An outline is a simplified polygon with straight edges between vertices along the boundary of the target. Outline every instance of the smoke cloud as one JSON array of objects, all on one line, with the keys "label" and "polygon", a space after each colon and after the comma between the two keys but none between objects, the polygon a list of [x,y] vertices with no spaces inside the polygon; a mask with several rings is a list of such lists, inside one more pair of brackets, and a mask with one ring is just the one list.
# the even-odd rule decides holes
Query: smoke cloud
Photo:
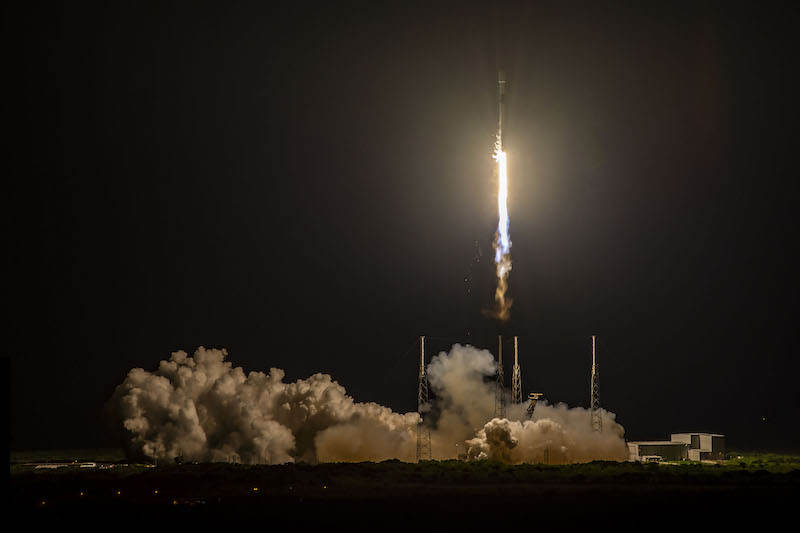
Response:
[{"label": "smoke cloud", "polygon": [[152,373],[139,368],[132,369],[122,384],[117,387],[110,403],[116,417],[128,432],[132,449],[149,457],[163,460],[181,456],[188,461],[224,461],[273,464],[294,461],[348,461],[398,459],[414,460],[417,413],[399,414],[374,403],[356,403],[329,375],[319,374],[291,383],[283,383],[284,372],[273,367],[268,374],[253,371],[246,375],[242,369],[225,360],[227,351],[199,347],[191,358],[183,351],[175,352]]},{"label": "smoke cloud", "polygon": [[[420,418],[416,412],[402,414],[375,403],[356,403],[340,384],[324,373],[285,384],[283,370],[272,368],[269,373],[244,371],[227,360],[227,351],[199,347],[192,356],[177,350],[152,373],[140,368],[132,369],[115,391],[108,405],[116,425],[125,429],[131,452],[166,461],[181,456],[188,461],[225,461],[251,463],[378,461],[392,459],[415,461],[417,428]],[[455,458],[458,453],[467,453],[471,459],[495,459],[511,463],[547,461],[551,463],[606,459],[624,460],[627,456],[622,427],[615,423],[613,413],[603,412],[603,433],[592,433],[589,414],[585,409],[537,404],[532,421],[523,420],[527,404],[509,404],[508,419],[493,419],[495,359],[489,351],[455,344],[450,351],[433,356],[427,371],[434,399],[432,412],[425,414],[427,424],[432,424],[432,446],[434,459]]]},{"label": "smoke cloud", "polygon": [[615,422],[615,415],[602,409],[603,432],[593,432],[590,422],[590,412],[582,408],[569,408],[564,404],[555,405],[537,404],[531,420],[492,419],[480,429],[476,437],[467,441],[469,459],[489,459],[512,463],[537,463],[560,464],[598,460],[626,460],[628,455],[623,436],[623,428]]}]

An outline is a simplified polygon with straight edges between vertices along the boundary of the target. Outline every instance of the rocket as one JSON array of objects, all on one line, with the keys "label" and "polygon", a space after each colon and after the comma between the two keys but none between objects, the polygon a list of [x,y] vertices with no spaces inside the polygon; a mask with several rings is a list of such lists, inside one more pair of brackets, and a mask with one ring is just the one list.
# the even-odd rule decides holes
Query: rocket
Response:
[{"label": "rocket", "polygon": [[501,70],[498,76],[498,98],[499,110],[498,133],[497,139],[498,139],[499,150],[504,152],[504,147],[502,131],[504,114],[505,100],[505,87],[506,81],[505,76],[505,72]]}]

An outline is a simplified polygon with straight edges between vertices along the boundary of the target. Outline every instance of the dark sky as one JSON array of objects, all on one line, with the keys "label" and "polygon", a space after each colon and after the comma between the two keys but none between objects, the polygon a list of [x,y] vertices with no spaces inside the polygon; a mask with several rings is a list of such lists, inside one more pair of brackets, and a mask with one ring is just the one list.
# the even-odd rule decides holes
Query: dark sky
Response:
[{"label": "dark sky", "polygon": [[[601,404],[616,412],[630,439],[660,439],[680,430],[725,432],[729,447],[800,449],[797,410],[798,191],[796,15],[760,4],[658,3],[592,6],[563,2],[504,4],[486,1],[480,8],[447,8],[403,2],[376,7],[268,8],[265,2],[6,3],[3,13],[6,125],[4,254],[12,448],[85,447],[116,444],[103,419],[103,405],[131,367],[153,369],[174,350],[223,346],[245,371],[285,368],[289,380],[330,372],[358,401],[375,401],[403,412],[416,409],[416,336],[430,335],[429,352],[445,349],[457,340],[495,349],[497,334],[519,335],[525,389],[542,391],[550,401],[587,406],[592,333],[598,336]],[[481,315],[492,299],[491,241],[497,218],[491,154],[496,119],[496,77],[500,67],[508,71],[507,124],[512,252],[512,320],[505,326]]]}]

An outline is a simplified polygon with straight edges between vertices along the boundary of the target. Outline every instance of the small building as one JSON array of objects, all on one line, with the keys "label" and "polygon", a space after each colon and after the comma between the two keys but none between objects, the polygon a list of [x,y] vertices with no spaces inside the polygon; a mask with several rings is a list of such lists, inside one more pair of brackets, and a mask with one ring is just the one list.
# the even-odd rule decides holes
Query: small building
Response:
[{"label": "small building", "polygon": [[693,461],[710,460],[720,460],[724,459],[725,449],[725,435],[708,433],[677,433],[671,435],[672,442],[681,442],[689,445],[688,454],[688,459]]},{"label": "small building", "polygon": [[679,461],[688,459],[688,452],[689,448],[687,444],[681,442],[665,441],[634,441],[636,442],[627,442],[631,461],[657,462],[662,461]]},{"label": "small building", "polygon": [[654,462],[665,461],[683,461],[720,460],[724,458],[725,448],[724,435],[708,433],[674,433],[668,441],[632,441],[627,443],[629,452],[629,460],[634,461]]}]

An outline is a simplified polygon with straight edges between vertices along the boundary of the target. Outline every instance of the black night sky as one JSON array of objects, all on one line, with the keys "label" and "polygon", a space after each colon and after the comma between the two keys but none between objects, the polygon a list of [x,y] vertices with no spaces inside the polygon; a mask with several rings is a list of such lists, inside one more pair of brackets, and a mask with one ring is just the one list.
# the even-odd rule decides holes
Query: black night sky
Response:
[{"label": "black night sky", "polygon": [[[729,448],[800,449],[797,409],[798,184],[796,15],[758,3],[536,3],[504,4],[488,1],[475,8],[408,3],[274,7],[265,2],[130,2],[6,3],[3,12],[6,125],[4,214],[6,353],[10,360],[10,440],[12,449],[118,445],[103,416],[104,404],[132,366],[153,369],[175,349],[228,348],[230,361],[248,371],[284,368],[290,380],[328,372],[359,401],[374,401],[403,412],[416,410],[418,335],[429,335],[429,354],[465,342],[496,350],[496,335],[519,336],[525,391],[543,391],[548,401],[587,406],[592,334],[598,335],[601,404],[616,414],[630,439],[662,439],[682,430],[726,433]],[[497,217],[491,154],[497,117],[496,80],[498,68],[507,70],[507,124],[512,252],[512,319],[506,326],[484,316],[492,291],[491,243]]]}]

